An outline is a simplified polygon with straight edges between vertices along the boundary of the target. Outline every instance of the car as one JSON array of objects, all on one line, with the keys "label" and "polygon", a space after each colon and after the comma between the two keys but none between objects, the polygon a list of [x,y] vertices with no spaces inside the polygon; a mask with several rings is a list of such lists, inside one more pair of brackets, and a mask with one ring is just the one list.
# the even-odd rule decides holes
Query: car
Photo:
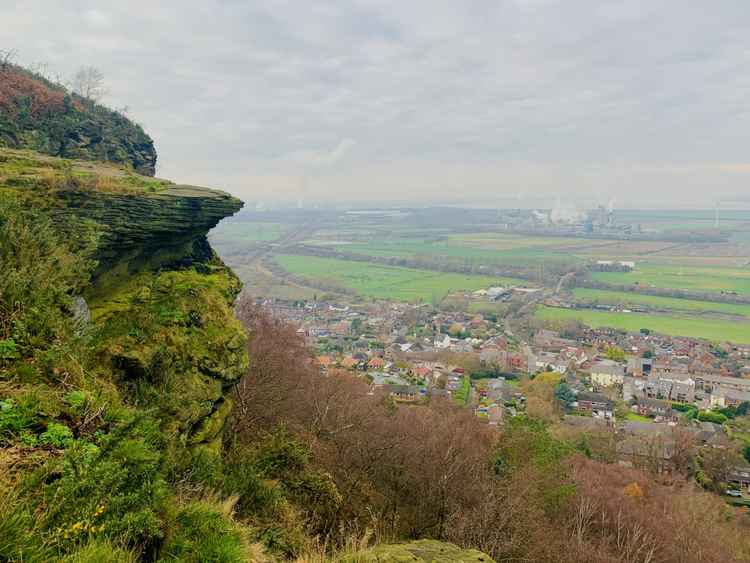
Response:
[{"label": "car", "polygon": [[742,494],[740,490],[733,489],[725,490],[725,494],[729,496],[736,497],[742,497]]}]

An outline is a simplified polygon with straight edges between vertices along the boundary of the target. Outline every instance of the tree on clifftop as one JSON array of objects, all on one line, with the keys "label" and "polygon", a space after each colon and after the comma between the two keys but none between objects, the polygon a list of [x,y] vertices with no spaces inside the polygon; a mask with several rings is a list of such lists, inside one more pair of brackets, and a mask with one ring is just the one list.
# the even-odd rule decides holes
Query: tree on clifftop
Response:
[{"label": "tree on clifftop", "polygon": [[104,77],[101,71],[92,66],[87,66],[79,69],[74,77],[72,89],[75,93],[84,98],[96,102],[100,101],[107,93],[104,83]]}]

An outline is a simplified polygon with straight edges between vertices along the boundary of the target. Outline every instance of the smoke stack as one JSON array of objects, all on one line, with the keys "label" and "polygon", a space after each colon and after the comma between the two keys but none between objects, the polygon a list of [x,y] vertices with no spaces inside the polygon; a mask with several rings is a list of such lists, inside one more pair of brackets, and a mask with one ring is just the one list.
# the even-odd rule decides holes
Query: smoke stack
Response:
[{"label": "smoke stack", "polygon": [[715,220],[714,227],[715,229],[719,229],[720,218],[720,214],[719,209],[720,201],[716,199],[715,206]]}]

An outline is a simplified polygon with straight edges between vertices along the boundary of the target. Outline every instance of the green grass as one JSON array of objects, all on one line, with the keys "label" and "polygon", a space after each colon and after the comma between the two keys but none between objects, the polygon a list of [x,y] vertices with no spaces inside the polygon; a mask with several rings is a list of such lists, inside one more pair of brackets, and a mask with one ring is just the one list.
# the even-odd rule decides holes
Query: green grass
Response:
[{"label": "green grass", "polygon": [[469,399],[470,394],[471,390],[470,378],[465,376],[462,381],[461,386],[455,393],[453,397],[456,403],[462,406],[466,405]]},{"label": "green grass", "polygon": [[628,412],[625,419],[629,421],[640,422],[653,422],[653,419],[633,412]]},{"label": "green grass", "polygon": [[750,269],[742,268],[695,266],[686,267],[651,263],[639,263],[636,269],[630,272],[597,272],[592,274],[593,279],[607,283],[625,285],[637,283],[648,286],[710,292],[731,291],[746,295],[750,294]]},{"label": "green grass", "polygon": [[213,237],[230,239],[239,242],[273,241],[279,238],[283,231],[283,225],[278,223],[239,221],[223,221],[211,233]]},{"label": "green grass", "polygon": [[655,308],[668,309],[676,311],[696,311],[715,312],[730,315],[750,317],[750,305],[743,305],[684,299],[648,295],[631,292],[623,292],[581,288],[576,288],[573,292],[576,299],[581,301],[590,302],[596,301],[603,304],[642,305]]},{"label": "green grass", "polygon": [[576,319],[591,327],[609,327],[633,332],[637,332],[642,328],[647,328],[655,332],[676,336],[682,336],[708,339],[718,341],[728,340],[739,343],[750,343],[750,323],[732,321],[714,318],[704,318],[675,314],[666,315],[656,314],[628,313],[617,313],[602,311],[564,309],[541,306],[537,308],[536,317],[546,320],[563,320]]},{"label": "green grass", "polygon": [[341,251],[377,257],[390,257],[432,259],[457,263],[479,265],[479,264],[494,265],[549,261],[558,261],[568,257],[547,248],[548,244],[536,243],[529,237],[510,237],[501,244],[484,245],[481,240],[467,239],[451,236],[446,239],[432,240],[400,238],[396,240],[392,239],[377,239],[366,243],[358,242],[334,245]]},{"label": "green grass", "polygon": [[525,282],[513,279],[484,276],[465,275],[408,268],[387,266],[370,263],[316,257],[289,255],[279,255],[274,258],[282,268],[296,275],[322,281],[353,290],[365,297],[415,302],[433,302],[441,300],[450,292],[462,290],[471,291],[496,285],[520,284]]}]

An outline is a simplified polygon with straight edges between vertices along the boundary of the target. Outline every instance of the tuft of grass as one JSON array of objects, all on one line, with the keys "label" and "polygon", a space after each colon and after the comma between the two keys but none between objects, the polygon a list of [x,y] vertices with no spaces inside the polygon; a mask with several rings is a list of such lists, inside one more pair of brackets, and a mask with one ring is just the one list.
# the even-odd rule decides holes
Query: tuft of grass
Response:
[{"label": "tuft of grass", "polygon": [[120,547],[108,540],[99,538],[89,541],[73,553],[62,559],[62,563],[100,563],[105,561],[108,563],[137,563],[139,560],[137,556],[133,551]]},{"label": "tuft of grass", "polygon": [[187,563],[193,562],[200,563],[207,561],[219,563],[239,563],[247,561],[251,549],[244,530],[231,519],[231,506],[236,502],[236,498],[218,506],[205,501],[192,502],[181,509],[176,517],[174,529],[163,551],[163,557],[168,560],[177,560]]}]

